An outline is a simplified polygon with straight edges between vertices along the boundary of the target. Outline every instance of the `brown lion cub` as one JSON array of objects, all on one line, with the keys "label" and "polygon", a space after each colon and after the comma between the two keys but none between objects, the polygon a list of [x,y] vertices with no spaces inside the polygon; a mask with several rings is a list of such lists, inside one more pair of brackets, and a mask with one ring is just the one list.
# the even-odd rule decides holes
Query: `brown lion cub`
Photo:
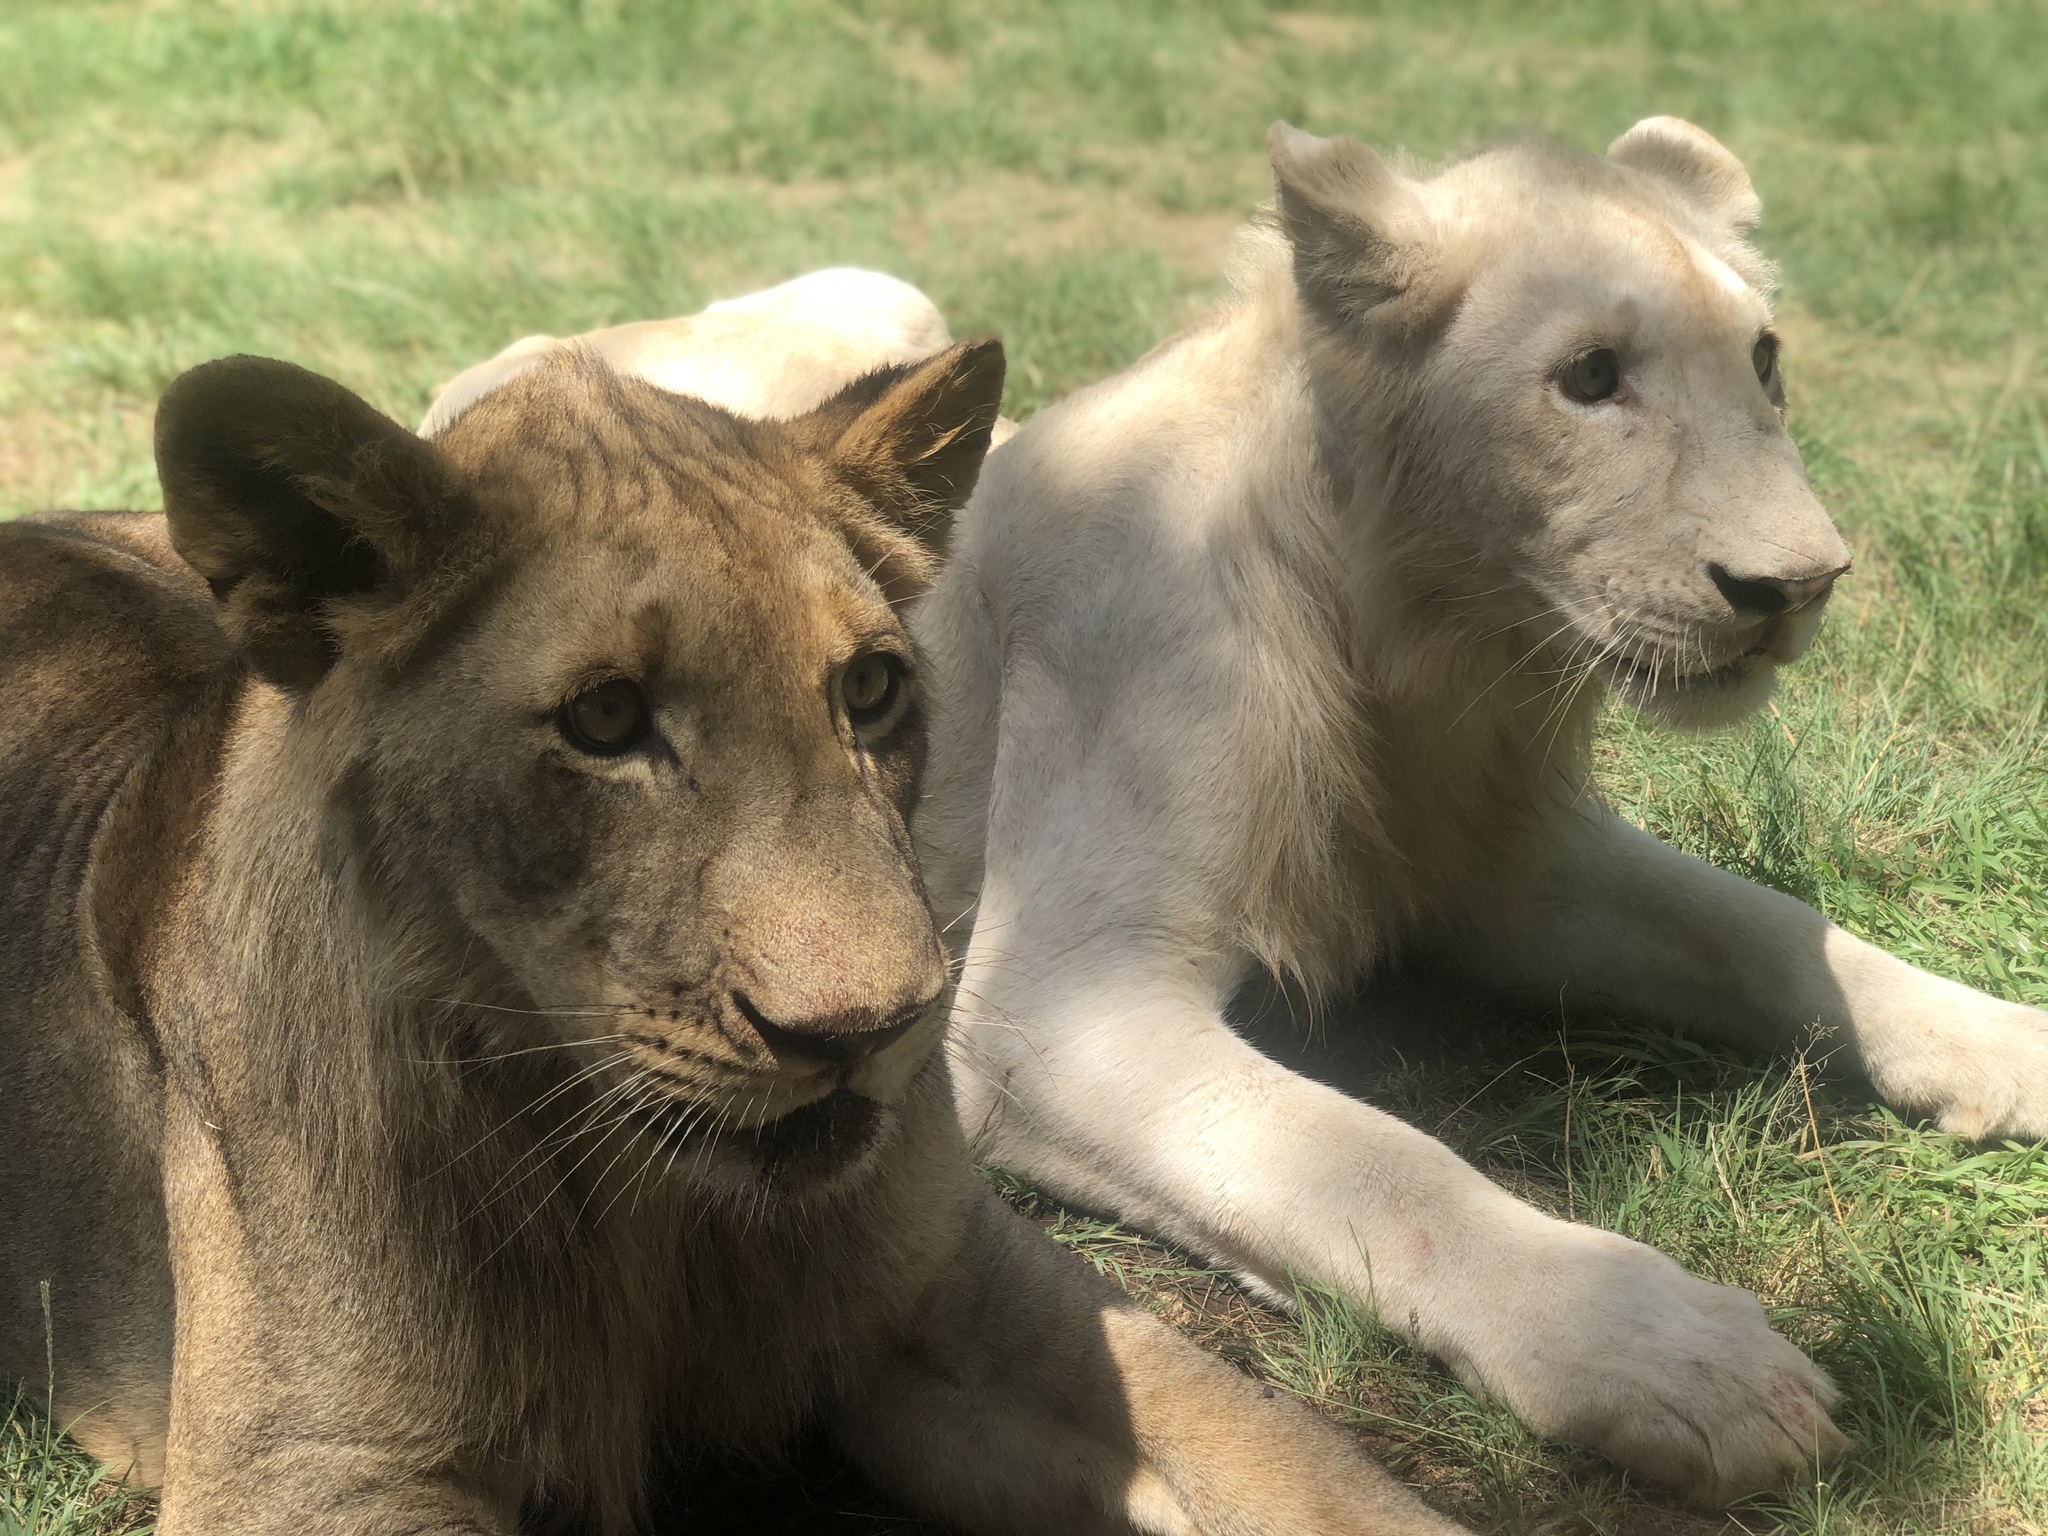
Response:
[{"label": "brown lion cub", "polygon": [[60,515],[0,529],[0,1380],[42,1380],[49,1285],[60,1419],[111,1465],[163,1486],[163,1534],[511,1532],[523,1521],[620,1532],[641,1518],[654,1453],[705,1445],[763,1452],[816,1423],[878,1484],[977,1531],[1396,1532],[1453,1530],[1362,1457],[1347,1438],[1195,1350],[1000,1206],[968,1168],[939,1044],[949,973],[904,833],[924,751],[917,657],[895,606],[924,589],[995,422],[1003,357],[991,341],[871,375],[794,422],[757,424],[614,375],[584,355],[555,359],[479,403],[430,446],[328,380],[273,360],[230,358],[188,372],[163,397],[156,446],[168,515]]}]

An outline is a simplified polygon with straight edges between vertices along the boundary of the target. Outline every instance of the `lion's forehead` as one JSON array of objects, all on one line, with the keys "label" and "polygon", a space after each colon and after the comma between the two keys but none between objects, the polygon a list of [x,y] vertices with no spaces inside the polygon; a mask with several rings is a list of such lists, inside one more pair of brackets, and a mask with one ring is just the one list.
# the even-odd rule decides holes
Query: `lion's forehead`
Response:
[{"label": "lion's forehead", "polygon": [[1558,349],[1572,346],[1623,345],[1685,367],[1690,360],[1711,361],[1716,369],[1734,359],[1746,370],[1753,336],[1770,321],[1770,306],[1729,265],[1683,230],[1612,231],[1614,238],[1595,242],[1576,233],[1547,243],[1534,238],[1477,263],[1448,336],[1448,357],[1486,357],[1504,365],[1553,366]]},{"label": "lion's forehead", "polygon": [[1688,305],[1703,318],[1746,324],[1768,316],[1767,296],[1722,252],[1681,211],[1596,162],[1529,164],[1510,154],[1471,161],[1418,188],[1445,247],[1462,249],[1466,271],[1491,271],[1507,281],[1575,292],[1589,302],[1648,301],[1660,307]]},{"label": "lion's forehead", "polygon": [[544,687],[606,671],[647,679],[678,678],[754,692],[816,678],[859,645],[897,627],[892,611],[866,580],[842,539],[823,527],[771,522],[749,529],[726,518],[677,512],[656,522],[630,521],[542,541],[492,597],[479,626],[478,643],[513,658],[519,673]]},{"label": "lion's forehead", "polygon": [[1723,292],[1735,298],[1757,298],[1748,282],[1717,254],[1695,239],[1681,235],[1687,255],[1696,269]]}]

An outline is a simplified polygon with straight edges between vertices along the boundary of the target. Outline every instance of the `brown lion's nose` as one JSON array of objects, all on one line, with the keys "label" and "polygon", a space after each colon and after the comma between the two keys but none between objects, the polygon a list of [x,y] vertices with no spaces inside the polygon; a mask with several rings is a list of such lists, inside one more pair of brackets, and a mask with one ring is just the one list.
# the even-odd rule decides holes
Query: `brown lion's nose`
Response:
[{"label": "brown lion's nose", "polygon": [[735,1007],[761,1040],[783,1065],[815,1064],[843,1066],[859,1062],[902,1037],[936,1002],[935,996],[888,1013],[860,1010],[816,1018],[771,1021],[741,991],[732,994]]},{"label": "brown lion's nose", "polygon": [[1826,595],[1836,580],[1850,568],[1846,562],[1838,567],[1802,576],[1785,576],[1773,574],[1738,575],[1719,563],[1709,565],[1709,573],[1714,583],[1733,609],[1744,616],[1770,618],[1813,602]]}]

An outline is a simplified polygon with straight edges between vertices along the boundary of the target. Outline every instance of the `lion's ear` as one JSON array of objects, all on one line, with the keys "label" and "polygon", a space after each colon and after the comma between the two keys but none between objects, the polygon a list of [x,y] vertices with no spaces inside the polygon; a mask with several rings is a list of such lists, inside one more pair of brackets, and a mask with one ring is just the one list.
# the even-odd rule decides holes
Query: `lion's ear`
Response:
[{"label": "lion's ear", "polygon": [[444,552],[473,520],[473,499],[462,473],[439,452],[335,382],[282,361],[242,356],[206,363],[178,377],[163,394],[156,417],[155,450],[171,539],[179,554],[207,580],[219,605],[219,619],[262,677],[301,690],[318,683],[338,654],[349,611],[392,607],[433,573]]},{"label": "lion's ear", "polygon": [[823,445],[834,468],[868,508],[844,531],[891,601],[903,601],[930,586],[949,541],[953,518],[973,491],[997,421],[1005,374],[1005,359],[1001,341],[991,338],[956,344],[919,363],[892,367],[857,381],[793,427]]},{"label": "lion's ear", "polygon": [[1746,230],[1757,225],[1762,205],[1740,160],[1709,133],[1676,117],[1660,116],[1641,120],[1611,144],[1606,155],[1611,162],[1664,180],[1711,218],[1736,230]]},{"label": "lion's ear", "polygon": [[1319,138],[1282,121],[1271,126],[1268,137],[1280,222],[1293,250],[1297,287],[1312,305],[1331,319],[1354,320],[1411,292],[1428,270],[1420,241],[1404,237],[1404,227],[1421,211],[1409,183],[1368,147],[1347,137]]}]

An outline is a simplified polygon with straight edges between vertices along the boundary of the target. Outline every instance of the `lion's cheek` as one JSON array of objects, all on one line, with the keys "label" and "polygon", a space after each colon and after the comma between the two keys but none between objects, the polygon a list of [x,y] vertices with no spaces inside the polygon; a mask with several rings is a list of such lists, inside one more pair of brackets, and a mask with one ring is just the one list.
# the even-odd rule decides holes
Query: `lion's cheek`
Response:
[{"label": "lion's cheek", "polygon": [[607,846],[630,807],[616,803],[630,795],[630,787],[604,784],[556,765],[538,764],[510,783],[465,785],[436,797],[439,814],[413,831],[408,855],[425,881],[446,882],[467,925],[536,997],[590,996],[614,940],[612,919],[624,881],[594,866],[592,849]]},{"label": "lion's cheek", "polygon": [[543,765],[527,777],[518,794],[479,794],[468,801],[472,811],[451,830],[455,844],[472,846],[490,884],[511,910],[543,911],[559,907],[566,894],[584,884],[590,871],[590,850],[621,809],[606,802],[617,797],[591,791],[609,789],[558,765]]}]

